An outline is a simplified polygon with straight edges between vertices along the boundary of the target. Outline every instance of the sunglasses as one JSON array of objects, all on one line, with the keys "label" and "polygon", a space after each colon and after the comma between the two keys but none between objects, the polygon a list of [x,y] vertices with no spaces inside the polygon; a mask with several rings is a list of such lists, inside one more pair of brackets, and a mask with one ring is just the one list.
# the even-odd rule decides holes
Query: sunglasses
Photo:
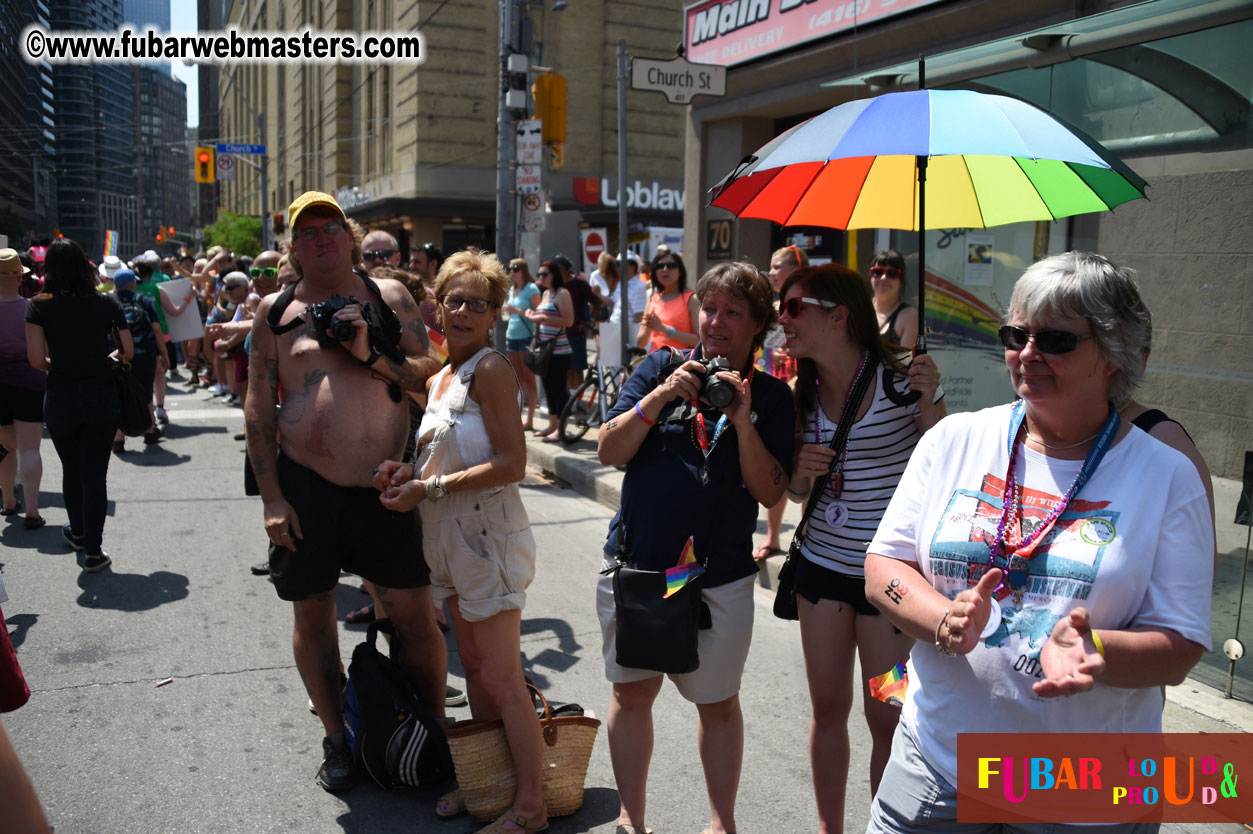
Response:
[{"label": "sunglasses", "polygon": [[362,252],[364,261],[387,260],[395,254],[396,250],[392,249],[382,249]]},{"label": "sunglasses", "polygon": [[783,310],[789,317],[796,318],[801,313],[803,303],[829,309],[835,308],[839,306],[837,303],[810,297],[794,297],[785,300],[781,305]]},{"label": "sunglasses", "polygon": [[273,279],[277,277],[278,267],[250,267],[249,272],[250,276],[255,279]]},{"label": "sunglasses", "polygon": [[1081,335],[1069,331],[1054,329],[1039,330],[1033,333],[1017,326],[1005,325],[998,330],[999,339],[1007,349],[1021,351],[1026,347],[1029,341],[1034,340],[1037,349],[1044,354],[1064,354],[1074,351],[1080,342],[1092,338],[1092,333]]},{"label": "sunglasses", "polygon": [[508,267],[509,272],[518,272],[522,271],[523,267],[521,264],[513,264]]},{"label": "sunglasses", "polygon": [[869,271],[870,277],[886,277],[896,279],[901,278],[901,271],[894,267],[872,267]]},{"label": "sunglasses", "polygon": [[549,277],[551,273],[546,270],[541,270],[537,272],[538,277]]},{"label": "sunglasses", "polygon": [[440,301],[447,313],[454,313],[460,310],[464,304],[472,313],[481,314],[487,311],[491,305],[489,300],[480,298],[468,298],[456,295],[449,295],[441,298]]},{"label": "sunglasses", "polygon": [[339,234],[343,228],[341,224],[335,221],[330,221],[320,226],[313,226],[305,228],[300,231],[293,234],[293,238],[309,242],[316,240],[320,233],[332,238]]},{"label": "sunglasses", "polygon": [[654,265],[654,269],[670,269],[677,268],[678,266],[677,262],[670,261],[672,262],[659,262]]}]

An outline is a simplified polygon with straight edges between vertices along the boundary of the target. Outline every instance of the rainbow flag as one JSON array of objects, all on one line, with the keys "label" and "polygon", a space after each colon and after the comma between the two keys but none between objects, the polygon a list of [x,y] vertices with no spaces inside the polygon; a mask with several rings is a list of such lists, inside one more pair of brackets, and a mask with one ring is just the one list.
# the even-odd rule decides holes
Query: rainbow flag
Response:
[{"label": "rainbow flag", "polygon": [[668,598],[680,590],[693,579],[705,572],[704,568],[696,559],[694,552],[694,542],[693,537],[689,536],[676,565],[666,570],[666,583],[667,589],[662,598]]},{"label": "rainbow flag", "polygon": [[103,253],[102,257],[113,256],[117,256],[118,242],[118,232],[114,230],[105,230]]},{"label": "rainbow flag", "polygon": [[433,329],[428,327],[428,336],[431,348],[435,355],[442,364],[446,362],[448,358],[448,352],[446,347],[445,338],[443,334]]},{"label": "rainbow flag", "polygon": [[897,706],[903,706],[908,684],[908,680],[906,668],[903,662],[898,662],[892,669],[882,675],[870,679],[869,684],[870,694],[875,698],[886,703]]}]

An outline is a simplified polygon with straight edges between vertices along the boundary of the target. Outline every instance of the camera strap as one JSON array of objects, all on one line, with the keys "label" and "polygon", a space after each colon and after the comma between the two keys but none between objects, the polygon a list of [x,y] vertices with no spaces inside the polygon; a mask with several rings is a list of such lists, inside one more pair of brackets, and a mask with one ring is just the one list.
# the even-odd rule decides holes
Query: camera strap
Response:
[{"label": "camera strap", "polygon": [[[385,301],[379,287],[366,273],[353,269],[354,274],[361,279],[378,300],[377,308],[381,317],[380,327],[371,329],[370,336],[372,345],[376,343],[381,353],[396,358],[402,355],[398,348],[401,336],[401,325],[395,312]],[[296,287],[304,280],[301,278],[291,284],[281,292],[268,312],[266,322],[275,335],[282,335],[306,323],[308,317],[302,313],[285,324],[280,324],[282,317],[294,298]]]}]

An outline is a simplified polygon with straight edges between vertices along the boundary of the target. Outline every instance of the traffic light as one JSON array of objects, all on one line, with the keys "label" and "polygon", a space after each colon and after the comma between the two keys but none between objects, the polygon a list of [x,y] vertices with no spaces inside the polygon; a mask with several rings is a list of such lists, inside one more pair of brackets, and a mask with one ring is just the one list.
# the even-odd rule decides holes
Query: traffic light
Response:
[{"label": "traffic light", "polygon": [[168,237],[173,238],[176,232],[175,227],[171,226],[168,229]]},{"label": "traffic light", "polygon": [[285,228],[284,221],[284,216],[283,212],[275,212],[273,216],[273,232],[279,234],[283,232]]},{"label": "traffic light", "polygon": [[535,115],[542,120],[542,139],[545,144],[562,145],[566,140],[567,82],[565,76],[555,73],[545,73],[538,76],[532,84],[532,93],[535,103]]},{"label": "traffic light", "polygon": [[163,243],[165,240],[164,228],[160,228],[155,236],[155,241],[158,243]]},{"label": "traffic light", "polygon": [[196,146],[195,151],[194,167],[196,182],[206,184],[215,182],[215,149],[210,146]]}]

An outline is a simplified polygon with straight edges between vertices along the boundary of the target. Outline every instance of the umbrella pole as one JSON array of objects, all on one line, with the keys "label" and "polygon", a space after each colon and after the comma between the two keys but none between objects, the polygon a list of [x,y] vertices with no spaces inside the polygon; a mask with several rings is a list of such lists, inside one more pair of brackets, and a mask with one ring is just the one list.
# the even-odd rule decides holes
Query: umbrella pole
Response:
[{"label": "umbrella pole", "polygon": [[919,325],[914,351],[915,355],[927,352],[926,336],[925,303],[926,258],[925,253],[925,192],[927,157],[919,155],[916,159],[919,201],[918,208],[918,262],[919,266],[918,309]]},{"label": "umbrella pole", "polygon": [[[926,172],[928,161],[926,155],[918,155],[916,159],[919,203],[918,210],[918,252],[919,274],[918,301],[918,331],[914,348],[915,355],[927,352],[926,338],[925,299],[926,262],[925,249],[925,196]],[[920,55],[918,61],[918,90],[925,90],[925,58]]]}]

